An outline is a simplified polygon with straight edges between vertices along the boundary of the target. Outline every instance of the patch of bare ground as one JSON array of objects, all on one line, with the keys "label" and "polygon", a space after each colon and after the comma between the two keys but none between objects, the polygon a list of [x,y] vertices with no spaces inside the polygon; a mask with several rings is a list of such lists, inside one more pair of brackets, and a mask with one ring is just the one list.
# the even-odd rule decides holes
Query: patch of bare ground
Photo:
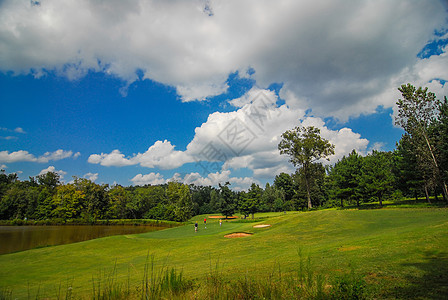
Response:
[{"label": "patch of bare ground", "polygon": [[229,238],[234,238],[247,237],[253,235],[249,233],[240,232],[238,233],[233,233],[225,235],[224,237]]}]

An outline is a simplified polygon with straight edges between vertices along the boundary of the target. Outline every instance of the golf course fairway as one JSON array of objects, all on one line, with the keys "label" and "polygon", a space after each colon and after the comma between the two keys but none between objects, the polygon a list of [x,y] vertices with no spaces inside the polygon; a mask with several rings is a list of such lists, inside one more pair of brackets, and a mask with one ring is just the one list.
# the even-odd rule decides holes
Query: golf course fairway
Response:
[{"label": "golf course fairway", "polygon": [[[95,285],[101,281],[104,288],[111,280],[138,292],[148,267],[156,269],[175,268],[198,289],[212,274],[218,275],[224,280],[232,281],[241,277],[264,280],[275,272],[287,277],[297,273],[302,256],[309,262],[308,267],[325,278],[326,286],[331,286],[332,278],[353,272],[361,276],[368,286],[370,295],[377,298],[407,298],[436,299],[448,295],[448,208],[414,208],[394,209],[345,210],[326,210],[318,211],[256,214],[254,222],[243,220],[223,220],[221,227],[218,219],[210,219],[208,215],[194,217],[187,225],[144,234],[115,236],[72,244],[35,249],[0,256],[0,289],[13,299],[42,298],[56,299],[70,291],[70,297],[91,299]],[[224,236],[233,233],[248,233],[244,237],[230,238]],[[194,224],[197,220],[199,229],[195,233]],[[271,225],[253,228],[256,224]],[[206,229],[203,221],[207,217]],[[193,291],[188,297],[194,297]]]}]

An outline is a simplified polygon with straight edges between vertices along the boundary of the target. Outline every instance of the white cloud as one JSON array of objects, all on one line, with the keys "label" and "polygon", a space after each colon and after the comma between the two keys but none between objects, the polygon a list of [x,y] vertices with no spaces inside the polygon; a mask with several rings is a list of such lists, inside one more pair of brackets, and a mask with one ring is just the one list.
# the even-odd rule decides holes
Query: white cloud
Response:
[{"label": "white cloud", "polygon": [[47,152],[43,155],[38,157],[24,150],[21,150],[9,153],[9,151],[0,151],[0,162],[12,163],[17,162],[33,162],[46,163],[50,161],[54,161],[61,160],[67,158],[74,157],[74,158],[78,157],[80,154],[78,151],[74,156],[72,151],[68,151],[60,149],[53,152]]},{"label": "white cloud", "polygon": [[148,185],[146,184],[153,185],[157,185],[166,183],[166,181],[161,174],[157,173],[148,173],[150,174],[141,175],[143,174],[138,174],[131,179],[132,183],[136,185]]},{"label": "white cloud", "polygon": [[161,174],[152,172],[146,175],[138,174],[130,180],[136,185],[144,185],[148,184],[155,185],[162,184],[173,181],[180,182],[186,184],[192,184],[206,186],[213,186],[217,187],[219,184],[223,184],[228,181],[231,185],[231,188],[235,190],[247,190],[253,182],[259,184],[259,182],[249,177],[231,177],[231,170],[222,170],[224,171],[213,173],[209,173],[206,177],[202,177],[199,173],[195,172],[190,173],[186,174],[175,173],[171,178],[165,179]]},{"label": "white cloud", "polygon": [[135,165],[139,164],[144,167],[153,168],[157,167],[163,169],[171,169],[179,167],[186,163],[194,161],[189,155],[182,151],[174,150],[175,146],[168,141],[164,141],[156,141],[154,145],[150,146],[146,152],[136,154],[131,157],[127,157],[117,149],[109,153],[93,154],[88,157],[88,162],[94,164],[99,164],[105,166],[116,166],[118,167]]},{"label": "white cloud", "polygon": [[16,162],[25,161],[29,161],[33,162],[37,161],[37,158],[33,155],[28,152],[29,151],[20,150],[13,152],[9,153],[9,151],[0,151],[0,162],[12,163]]},{"label": "white cloud", "polygon": [[61,160],[67,158],[73,157],[75,158],[79,156],[80,154],[78,151],[74,156],[73,151],[67,151],[60,149],[53,152],[46,152],[44,155],[37,158],[37,161],[45,163],[51,161],[56,161]]},{"label": "white cloud", "polygon": [[96,164],[100,164],[104,166],[120,166],[118,167],[125,166],[134,165],[135,163],[130,160],[131,159],[126,158],[124,154],[123,154],[118,150],[117,149],[112,151],[112,152],[108,154],[104,153],[99,154],[93,154],[89,156],[88,161],[89,163]]},{"label": "white cloud", "polygon": [[48,168],[41,170],[39,174],[37,175],[43,175],[49,172],[53,172],[58,174],[59,175],[62,180],[64,176],[65,175],[68,173],[62,170],[56,170],[54,166],[49,166]]},{"label": "white cloud", "polygon": [[26,134],[26,132],[22,129],[24,128],[18,127],[14,129],[14,132],[19,133]]},{"label": "white cloud", "polygon": [[2,1],[0,13],[0,70],[41,76],[49,69],[73,79],[83,76],[90,70],[114,75],[130,83],[138,79],[135,70],[141,70],[146,78],[175,87],[185,102],[219,94],[227,90],[226,79],[231,72],[239,71],[242,75],[250,66],[256,72],[252,76],[262,88],[274,82],[283,82],[282,96],[287,94],[299,100],[301,109],[312,108],[316,116],[332,116],[342,120],[364,113],[373,113],[378,105],[393,106],[397,99],[381,97],[392,95],[398,84],[419,81],[426,85],[428,79],[439,75],[446,81],[447,56],[433,56],[424,61],[415,57],[428,41],[434,38],[434,30],[446,27],[446,9],[441,1],[365,1],[351,2],[343,1],[287,0],[276,2],[259,0],[245,1],[134,1],[130,2],[110,1],[46,0],[36,7],[25,1]]},{"label": "white cloud", "polygon": [[231,188],[235,190],[247,190],[253,182],[259,184],[258,180],[256,180],[250,177],[233,177],[230,170],[224,170],[220,172],[211,173],[207,174],[207,177],[203,177],[197,172],[193,173],[185,174],[183,179],[181,174],[177,173],[168,181],[178,181],[187,184],[192,184],[206,186],[213,186],[217,187],[219,184],[223,184],[227,182],[231,183]]},{"label": "white cloud", "polygon": [[99,173],[94,173],[88,172],[90,173],[86,173],[84,176],[84,178],[85,178],[93,182],[97,180],[98,178]]}]

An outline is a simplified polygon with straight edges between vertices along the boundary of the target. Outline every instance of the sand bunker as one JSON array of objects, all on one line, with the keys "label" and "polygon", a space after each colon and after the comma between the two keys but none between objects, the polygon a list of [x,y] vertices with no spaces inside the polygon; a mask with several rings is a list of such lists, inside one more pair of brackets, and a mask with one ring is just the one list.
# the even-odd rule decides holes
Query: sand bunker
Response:
[{"label": "sand bunker", "polygon": [[264,228],[272,226],[269,224],[260,224],[258,225],[254,225],[253,228]]},{"label": "sand bunker", "polygon": [[224,237],[229,238],[237,238],[250,236],[253,234],[247,233],[239,232],[241,233],[234,233],[225,235]]}]

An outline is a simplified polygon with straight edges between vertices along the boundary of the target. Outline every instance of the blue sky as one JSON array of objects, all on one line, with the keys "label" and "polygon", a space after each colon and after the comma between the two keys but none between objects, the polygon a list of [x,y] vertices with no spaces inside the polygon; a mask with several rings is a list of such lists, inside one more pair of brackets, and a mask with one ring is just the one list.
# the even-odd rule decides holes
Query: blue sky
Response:
[{"label": "blue sky", "polygon": [[[276,148],[281,132],[299,125],[320,127],[323,136],[336,145],[336,153],[330,160],[334,162],[355,149],[364,155],[373,149],[393,150],[403,131],[392,125],[398,86],[409,82],[417,86],[427,86],[441,98],[447,94],[448,67],[447,48],[447,8],[442,1],[423,4],[419,1],[403,1],[347,4],[344,0],[322,5],[313,1],[286,1],[280,6],[268,1],[189,1],[168,3],[161,1],[134,2],[112,1],[42,1],[36,4],[25,1],[2,1],[0,6],[0,165],[7,173],[16,172],[22,180],[49,171],[57,171],[67,183],[75,176],[89,178],[98,183],[130,185],[163,183],[170,180],[209,185],[229,180],[235,189],[245,189],[253,182],[264,184],[272,181],[276,174],[294,170],[285,157],[280,156]],[[239,140],[230,134],[234,128]]]}]

